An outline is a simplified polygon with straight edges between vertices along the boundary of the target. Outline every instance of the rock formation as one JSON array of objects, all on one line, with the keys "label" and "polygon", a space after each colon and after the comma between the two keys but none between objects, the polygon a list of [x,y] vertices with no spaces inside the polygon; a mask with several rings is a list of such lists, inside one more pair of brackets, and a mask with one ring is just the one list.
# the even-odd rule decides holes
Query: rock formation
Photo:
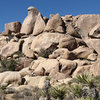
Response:
[{"label": "rock formation", "polygon": [[[59,14],[53,15],[50,16],[50,18],[44,17],[43,18],[41,14],[36,8],[32,7],[28,7],[28,15],[25,19],[22,25],[22,27],[20,22],[15,22],[9,23],[5,25],[5,31],[0,34],[0,64],[3,58],[4,59],[9,59],[11,58],[17,60],[15,61],[20,61],[19,67],[18,65],[17,68],[18,69],[22,71],[15,72],[9,71],[0,73],[0,83],[4,83],[13,84],[13,80],[15,83],[17,79],[18,81],[23,76],[26,80],[28,85],[38,86],[42,88],[44,84],[43,83],[46,77],[47,76],[51,77],[52,80],[61,81],[65,79],[74,77],[80,73],[86,72],[90,72],[91,73],[95,76],[100,75],[100,23],[100,15],[85,15],[71,16],[73,15],[60,16]],[[26,67],[27,69],[28,67],[32,70],[31,74],[34,76],[28,76],[29,74],[23,69],[21,69]]]}]

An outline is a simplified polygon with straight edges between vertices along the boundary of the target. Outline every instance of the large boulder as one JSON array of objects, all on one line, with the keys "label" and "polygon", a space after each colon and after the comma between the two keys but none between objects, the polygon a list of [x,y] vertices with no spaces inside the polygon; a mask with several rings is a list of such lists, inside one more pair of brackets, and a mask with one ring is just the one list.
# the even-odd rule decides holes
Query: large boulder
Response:
[{"label": "large boulder", "polygon": [[32,7],[29,7],[28,10],[28,15],[25,19],[22,25],[20,33],[29,34],[31,34],[33,31],[34,26],[36,21],[37,15],[38,17],[39,12],[36,8]]},{"label": "large boulder", "polygon": [[9,83],[16,82],[21,80],[21,77],[19,73],[18,72],[6,71],[7,72],[0,73],[0,84],[8,83],[7,84]]},{"label": "large boulder", "polygon": [[66,38],[68,37],[64,34],[54,33],[49,33],[45,32],[39,35],[34,38],[31,45],[31,49],[36,52],[40,52],[42,48],[43,49],[46,50],[51,47],[53,46],[53,48],[57,48],[57,46],[59,43],[59,41],[62,41],[60,40],[66,37]]},{"label": "large boulder", "polygon": [[0,55],[4,56],[5,57],[11,56],[13,54],[18,51],[19,51],[20,45],[20,43],[18,42],[10,42],[7,44],[2,48],[1,47]]},{"label": "large boulder", "polygon": [[67,76],[63,73],[56,71],[58,70],[52,69],[49,75],[49,77],[50,77],[55,80],[65,79],[66,77]]},{"label": "large boulder", "polygon": [[54,31],[52,32],[57,32],[64,33],[65,31],[64,26],[63,28],[64,24],[59,14],[55,14],[57,15],[53,15],[53,17],[51,17],[47,23],[46,28],[45,26],[45,31],[49,32]]},{"label": "large boulder", "polygon": [[29,70],[29,66],[28,68],[24,68],[20,71],[19,72],[15,71],[8,71],[0,73],[0,84],[4,84],[5,83],[9,84],[9,83],[21,81],[21,78],[27,75],[32,75],[32,70]]},{"label": "large boulder", "polygon": [[37,87],[43,89],[45,84],[46,76],[42,76],[30,77],[26,76],[23,78],[25,78],[28,84],[29,85],[35,87]]},{"label": "large boulder", "polygon": [[65,38],[61,38],[60,42],[59,43],[59,48],[66,48],[71,51],[71,50],[75,50],[73,49],[77,48],[77,43],[75,38],[69,35],[65,35],[67,36]]},{"label": "large boulder", "polygon": [[8,34],[9,30],[11,32],[17,33],[20,32],[21,27],[21,23],[19,22],[13,22],[5,24],[5,29],[4,33]]},{"label": "large boulder", "polygon": [[65,74],[66,74],[66,76],[72,75],[73,71],[77,68],[77,63],[73,61],[69,60],[61,59],[59,61],[62,67],[61,68],[61,72]]},{"label": "large boulder", "polygon": [[44,31],[45,26],[45,22],[41,14],[39,13],[36,20],[33,32],[33,35],[38,35]]},{"label": "large boulder", "polygon": [[81,46],[79,47],[74,50],[73,51],[73,52],[76,56],[77,58],[82,59],[87,59],[89,55],[93,53],[93,50],[89,48],[84,46]]},{"label": "large boulder", "polygon": [[78,17],[75,23],[76,24],[76,28],[77,26],[80,30],[80,34],[83,38],[87,38],[88,37],[88,33],[92,30],[90,29],[94,29],[92,28],[94,27],[98,24],[100,23],[100,15],[97,15],[93,14],[95,15],[91,14],[89,15],[82,15],[78,16]]},{"label": "large boulder", "polygon": [[[43,74],[49,75],[49,73],[50,73],[52,69],[57,69],[55,70],[59,71],[59,62],[55,59],[48,59],[46,60],[42,61],[44,62],[39,63],[37,67],[35,68],[34,73],[37,75],[45,75]],[[42,71],[43,73],[41,73]],[[44,71],[45,72],[43,72],[43,71]]]},{"label": "large boulder", "polygon": [[22,51],[24,55],[30,58],[34,58],[34,53],[32,49],[31,48],[31,44],[34,38],[35,37],[31,36],[23,40],[25,41],[23,44]]},{"label": "large boulder", "polygon": [[74,53],[70,52],[67,48],[58,48],[60,49],[56,49],[50,56],[49,54],[49,58],[54,59],[58,58],[69,59],[75,59],[75,57]]}]

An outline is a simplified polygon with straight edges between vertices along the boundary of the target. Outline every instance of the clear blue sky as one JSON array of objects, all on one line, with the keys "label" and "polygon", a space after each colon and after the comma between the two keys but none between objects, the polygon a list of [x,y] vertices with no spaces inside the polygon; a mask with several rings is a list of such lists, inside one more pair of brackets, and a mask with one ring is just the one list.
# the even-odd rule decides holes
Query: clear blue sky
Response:
[{"label": "clear blue sky", "polygon": [[50,14],[54,14],[58,13],[63,16],[64,15],[68,15],[70,14],[75,16],[79,14],[100,14],[100,0],[0,0],[0,31],[1,33],[4,29],[4,24],[7,23],[15,21],[20,21],[22,23],[24,19],[27,15],[27,9],[29,6],[33,6],[37,8],[42,14],[44,16],[50,17],[49,16]]}]

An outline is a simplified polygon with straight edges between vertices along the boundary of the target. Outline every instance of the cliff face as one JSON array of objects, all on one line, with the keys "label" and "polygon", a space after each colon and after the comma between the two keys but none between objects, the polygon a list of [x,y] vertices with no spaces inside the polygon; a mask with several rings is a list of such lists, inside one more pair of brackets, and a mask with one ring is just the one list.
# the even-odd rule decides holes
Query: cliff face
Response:
[{"label": "cliff face", "polygon": [[[17,75],[13,73],[16,77],[9,77],[13,75],[12,74],[12,72],[6,72],[6,73],[1,70],[1,71],[0,75],[4,77],[0,77],[0,83],[7,83],[8,85],[8,82],[12,83],[13,81],[20,80],[20,78],[25,77],[28,83],[29,84],[34,85],[38,85],[41,89],[41,82],[46,79],[44,78],[49,75],[52,79],[57,80],[63,80],[70,77],[70,78],[74,77],[79,74],[85,72],[89,72],[96,76],[100,74],[100,69],[99,65],[100,63],[99,59],[100,51],[100,15],[83,15],[73,16],[71,15],[61,16],[58,14],[54,15],[50,15],[50,18],[44,17],[43,18],[41,14],[36,8],[32,7],[28,7],[28,15],[25,19],[22,26],[20,22],[13,22],[6,24],[5,25],[5,31],[0,34],[0,49],[1,61],[5,60],[12,59],[18,62],[14,70],[15,71],[19,71],[18,74],[19,75],[17,79],[16,79]],[[30,75],[27,79],[26,75]],[[37,78],[37,83],[33,83],[35,82]],[[34,75],[34,77],[31,76]]]}]

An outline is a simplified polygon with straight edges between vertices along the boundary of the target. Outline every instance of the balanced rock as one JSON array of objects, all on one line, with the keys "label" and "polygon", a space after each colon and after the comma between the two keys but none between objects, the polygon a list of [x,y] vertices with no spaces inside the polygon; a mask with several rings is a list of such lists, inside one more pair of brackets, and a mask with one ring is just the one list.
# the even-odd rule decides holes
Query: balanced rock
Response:
[{"label": "balanced rock", "polygon": [[53,17],[51,17],[47,23],[46,28],[45,26],[45,31],[49,32],[53,32],[51,31],[56,32],[64,33],[65,31],[64,26],[63,28],[64,24],[59,14],[55,14],[57,15],[53,15]]},{"label": "balanced rock", "polygon": [[38,35],[44,31],[45,26],[45,22],[41,14],[39,13],[36,20],[33,32],[33,35]]},{"label": "balanced rock", "polygon": [[20,33],[29,34],[31,34],[33,31],[34,26],[36,21],[37,15],[38,17],[39,12],[36,8],[32,7],[29,7],[28,10],[28,15],[25,19],[22,25]]}]

